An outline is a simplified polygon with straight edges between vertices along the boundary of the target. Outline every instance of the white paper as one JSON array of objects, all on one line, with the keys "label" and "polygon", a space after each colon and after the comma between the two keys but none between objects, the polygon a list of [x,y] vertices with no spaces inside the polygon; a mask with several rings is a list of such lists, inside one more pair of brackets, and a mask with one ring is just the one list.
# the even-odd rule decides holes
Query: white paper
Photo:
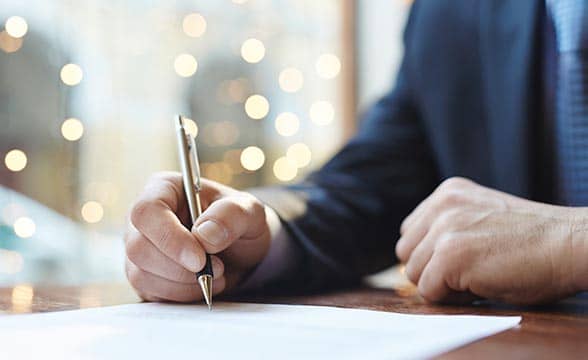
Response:
[{"label": "white paper", "polygon": [[521,317],[497,317],[450,315],[410,315],[376,311],[315,306],[226,303],[216,303],[211,313],[202,305],[183,305],[144,303],[90,309],[38,314],[0,316],[0,358],[5,359],[154,359],[165,360],[200,359],[409,359],[430,357],[515,326],[520,322]]}]

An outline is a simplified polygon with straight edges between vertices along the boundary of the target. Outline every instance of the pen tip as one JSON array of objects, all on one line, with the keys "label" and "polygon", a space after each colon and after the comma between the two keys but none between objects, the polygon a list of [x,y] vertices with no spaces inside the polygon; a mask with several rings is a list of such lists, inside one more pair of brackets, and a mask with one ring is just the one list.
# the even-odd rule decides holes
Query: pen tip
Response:
[{"label": "pen tip", "polygon": [[212,276],[210,275],[202,275],[198,277],[198,281],[204,297],[204,299],[210,311],[212,308]]}]

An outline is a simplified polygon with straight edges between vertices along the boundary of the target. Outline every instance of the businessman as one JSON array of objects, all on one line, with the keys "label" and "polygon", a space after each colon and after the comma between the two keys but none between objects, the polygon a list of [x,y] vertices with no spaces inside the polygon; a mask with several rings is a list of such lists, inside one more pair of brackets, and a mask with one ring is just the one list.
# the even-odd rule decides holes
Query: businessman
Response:
[{"label": "businessman", "polygon": [[302,291],[349,284],[400,261],[406,263],[406,273],[424,298],[432,302],[449,301],[466,295],[518,303],[536,303],[552,301],[588,289],[588,207],[588,169],[588,0],[504,0],[415,1],[405,31],[405,56],[394,88],[368,112],[357,135],[322,168],[297,185],[241,192],[210,181],[204,182],[204,213],[191,230],[184,227],[188,214],[178,173],[157,174],[152,178],[130,213],[129,229],[125,237],[128,279],[145,300],[197,301],[202,297],[193,273],[203,268],[205,251],[213,254],[216,293],[234,290],[276,288]]}]

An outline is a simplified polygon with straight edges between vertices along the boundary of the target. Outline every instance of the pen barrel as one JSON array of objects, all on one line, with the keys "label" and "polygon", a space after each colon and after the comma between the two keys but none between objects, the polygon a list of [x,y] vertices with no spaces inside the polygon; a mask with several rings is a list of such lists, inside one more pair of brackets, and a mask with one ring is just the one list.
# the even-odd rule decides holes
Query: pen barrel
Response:
[{"label": "pen barrel", "polygon": [[213,272],[210,254],[207,253],[206,256],[206,263],[204,267],[197,275],[199,277],[203,275],[208,275],[212,276],[214,275]]}]

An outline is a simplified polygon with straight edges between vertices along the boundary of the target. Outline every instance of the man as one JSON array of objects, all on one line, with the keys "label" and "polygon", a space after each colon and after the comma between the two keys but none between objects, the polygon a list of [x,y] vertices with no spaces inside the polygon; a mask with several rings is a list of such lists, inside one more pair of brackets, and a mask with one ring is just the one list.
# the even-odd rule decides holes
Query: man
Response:
[{"label": "man", "polygon": [[151,180],[130,214],[131,224],[126,237],[128,279],[145,300],[197,301],[202,297],[193,273],[203,268],[205,251],[214,254],[215,292],[259,287],[301,290],[347,285],[397,262],[393,252],[406,266],[406,275],[417,285],[421,296],[430,301],[449,301],[469,295],[515,303],[535,303],[555,300],[588,289],[588,208],[576,207],[588,204],[588,56],[588,2],[583,0],[558,0],[544,4],[542,0],[415,1],[405,34],[405,55],[395,88],[369,111],[358,133],[333,159],[300,184],[284,188],[262,189],[246,194],[207,180],[204,184],[204,212],[191,231],[183,226],[188,216],[179,174],[158,174]]}]

